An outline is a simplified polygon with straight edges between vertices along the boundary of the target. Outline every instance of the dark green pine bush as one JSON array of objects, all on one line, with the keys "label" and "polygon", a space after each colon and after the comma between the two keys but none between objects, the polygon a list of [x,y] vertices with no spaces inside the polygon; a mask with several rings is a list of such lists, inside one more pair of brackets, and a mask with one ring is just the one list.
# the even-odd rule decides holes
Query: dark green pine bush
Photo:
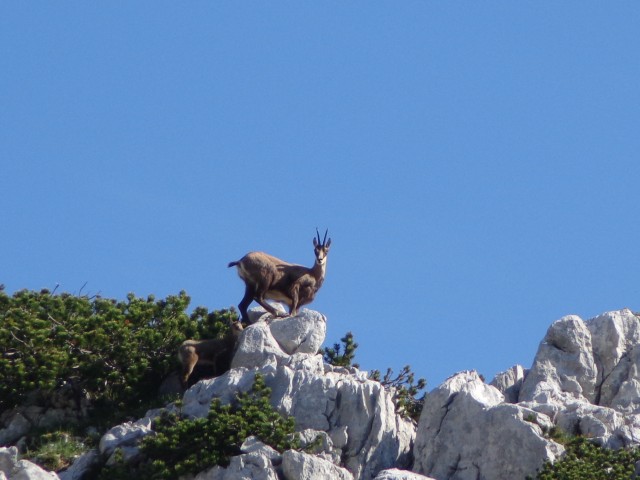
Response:
[{"label": "dark green pine bush", "polygon": [[348,332],[341,339],[342,344],[334,343],[333,347],[324,347],[323,358],[326,363],[334,366],[349,367],[354,367],[359,368],[358,364],[352,362],[355,358],[355,352],[359,345],[354,340],[353,332]]},{"label": "dark green pine bush", "polygon": [[573,437],[565,446],[567,450],[564,456],[552,464],[547,462],[536,478],[539,480],[627,480],[632,479],[635,471],[635,463],[640,460],[640,449],[636,448],[631,449],[627,448],[615,450],[600,447],[583,437]]},{"label": "dark green pine bush", "polygon": [[66,385],[92,398],[93,406],[106,412],[120,411],[121,416],[130,415],[157,395],[158,388],[163,379],[177,368],[176,352],[179,344],[187,338],[213,338],[224,334],[228,329],[228,321],[238,318],[231,309],[210,313],[203,307],[196,308],[190,316],[186,312],[191,300],[184,291],[160,301],[151,296],[144,299],[129,293],[126,301],[66,294],[55,295],[45,290],[38,292],[23,290],[10,296],[0,289],[0,408],[0,412],[21,404],[28,395],[32,401],[35,395],[45,400],[50,392]]}]

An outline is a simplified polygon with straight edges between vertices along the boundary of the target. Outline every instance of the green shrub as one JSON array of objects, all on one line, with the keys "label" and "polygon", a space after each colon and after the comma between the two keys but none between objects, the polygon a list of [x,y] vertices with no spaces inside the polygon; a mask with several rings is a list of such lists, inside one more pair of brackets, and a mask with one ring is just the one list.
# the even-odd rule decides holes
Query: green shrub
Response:
[{"label": "green shrub", "polygon": [[222,405],[217,399],[212,402],[207,418],[190,419],[174,414],[163,414],[154,424],[155,435],[145,437],[141,444],[141,452],[147,458],[136,467],[121,464],[103,470],[100,478],[109,479],[139,478],[154,479],[175,479],[182,475],[194,474],[216,465],[227,466],[232,456],[240,454],[240,447],[246,438],[252,435],[279,451],[300,447],[298,436],[294,434],[294,418],[283,418],[269,403],[271,389],[267,387],[262,376],[257,375],[251,392],[240,394],[235,405]]},{"label": "green shrub", "polygon": [[566,442],[566,454],[554,463],[547,463],[539,473],[537,477],[538,480],[629,480],[633,476],[635,469],[635,462],[640,461],[640,450],[636,448],[614,450],[600,447],[583,437],[575,437]]}]

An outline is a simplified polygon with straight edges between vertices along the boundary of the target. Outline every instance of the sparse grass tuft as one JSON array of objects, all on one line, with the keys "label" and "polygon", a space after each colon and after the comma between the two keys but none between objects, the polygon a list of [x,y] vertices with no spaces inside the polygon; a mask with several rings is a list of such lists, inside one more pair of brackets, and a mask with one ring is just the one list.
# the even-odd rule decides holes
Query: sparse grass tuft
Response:
[{"label": "sparse grass tuft", "polygon": [[58,471],[71,465],[76,458],[91,448],[87,444],[68,432],[62,431],[56,431],[43,434],[38,438],[37,445],[26,453],[24,457],[29,460],[39,465],[43,468],[50,471]]}]

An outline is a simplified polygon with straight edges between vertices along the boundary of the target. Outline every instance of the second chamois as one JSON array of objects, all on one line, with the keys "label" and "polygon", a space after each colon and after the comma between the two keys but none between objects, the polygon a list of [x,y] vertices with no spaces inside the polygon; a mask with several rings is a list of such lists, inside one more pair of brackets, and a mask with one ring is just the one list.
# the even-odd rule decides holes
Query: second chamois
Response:
[{"label": "second chamois", "polygon": [[299,307],[311,303],[324,281],[327,257],[331,243],[331,238],[327,239],[328,229],[325,233],[324,239],[320,242],[320,235],[316,228],[317,237],[313,239],[315,262],[311,268],[289,263],[262,252],[250,252],[238,261],[229,263],[229,267],[237,266],[238,274],[245,284],[245,294],[239,305],[239,309],[242,317],[241,321],[249,323],[247,311],[249,305],[254,300],[275,317],[284,316],[265,300],[269,299],[284,303],[289,306],[291,316],[296,316]]},{"label": "second chamois", "polygon": [[230,329],[222,338],[194,340],[187,340],[182,343],[178,351],[178,356],[182,366],[182,370],[180,378],[182,386],[186,389],[189,385],[189,380],[197,364],[211,367],[211,376],[219,376],[229,370],[236,345],[239,338],[242,333],[243,328],[240,322],[231,322]]}]

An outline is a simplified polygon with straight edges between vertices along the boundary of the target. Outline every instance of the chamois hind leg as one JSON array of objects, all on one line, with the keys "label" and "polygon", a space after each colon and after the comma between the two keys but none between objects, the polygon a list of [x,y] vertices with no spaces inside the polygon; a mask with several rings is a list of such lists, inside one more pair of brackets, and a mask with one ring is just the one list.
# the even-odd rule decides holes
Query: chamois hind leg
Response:
[{"label": "chamois hind leg", "polygon": [[248,307],[254,299],[255,294],[254,290],[247,285],[245,290],[245,294],[238,307],[241,314],[241,322],[248,324],[250,323],[247,311]]}]

